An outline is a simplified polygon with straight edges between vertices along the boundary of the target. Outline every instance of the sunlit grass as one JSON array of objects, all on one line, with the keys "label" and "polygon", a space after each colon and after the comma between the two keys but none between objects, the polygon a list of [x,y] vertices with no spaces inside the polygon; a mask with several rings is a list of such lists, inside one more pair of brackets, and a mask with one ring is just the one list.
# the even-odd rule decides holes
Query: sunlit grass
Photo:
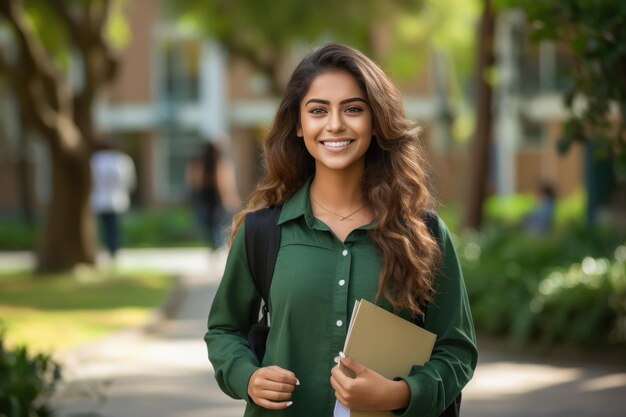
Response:
[{"label": "sunlit grass", "polygon": [[151,272],[142,271],[106,273],[86,269],[70,274],[38,275],[29,272],[0,272],[0,318],[6,328],[5,343],[8,347],[24,344],[34,351],[57,351],[88,342],[126,327],[140,326],[146,323],[155,308],[164,301],[173,283],[172,276]]}]

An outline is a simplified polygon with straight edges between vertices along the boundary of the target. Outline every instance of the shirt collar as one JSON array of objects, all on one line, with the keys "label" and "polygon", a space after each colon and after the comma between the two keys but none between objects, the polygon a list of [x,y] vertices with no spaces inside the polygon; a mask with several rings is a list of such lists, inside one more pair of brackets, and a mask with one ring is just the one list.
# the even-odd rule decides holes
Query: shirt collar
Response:
[{"label": "shirt collar", "polygon": [[[278,222],[278,226],[284,223],[298,218],[304,216],[306,222],[309,227],[313,228],[316,221],[313,215],[309,195],[310,187],[314,177],[312,175],[295,194],[284,203]],[[362,226],[356,229],[367,230],[373,228],[375,224],[371,223]]]},{"label": "shirt collar", "polygon": [[311,176],[295,194],[284,203],[278,222],[279,225],[302,216],[304,216],[307,223],[311,228],[314,220],[309,198],[309,191],[313,177]]}]

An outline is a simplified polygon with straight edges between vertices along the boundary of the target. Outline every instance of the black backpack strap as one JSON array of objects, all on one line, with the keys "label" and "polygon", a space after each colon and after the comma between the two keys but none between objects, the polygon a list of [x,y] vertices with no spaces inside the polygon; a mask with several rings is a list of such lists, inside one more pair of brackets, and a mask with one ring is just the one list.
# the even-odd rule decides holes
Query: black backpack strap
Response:
[{"label": "black backpack strap", "polygon": [[245,243],[248,263],[256,288],[262,296],[264,303],[263,314],[265,315],[269,309],[269,291],[275,264],[280,244],[280,228],[278,221],[282,207],[282,205],[278,205],[245,214]]},{"label": "black backpack strap", "polygon": [[[439,219],[437,213],[429,210],[430,211],[424,211],[420,214],[427,228],[429,233],[437,242],[440,249],[441,247],[441,239],[439,225]],[[428,309],[428,305],[422,305],[423,309],[423,315],[418,317],[414,317],[414,323],[421,327],[425,327],[425,316]]]}]

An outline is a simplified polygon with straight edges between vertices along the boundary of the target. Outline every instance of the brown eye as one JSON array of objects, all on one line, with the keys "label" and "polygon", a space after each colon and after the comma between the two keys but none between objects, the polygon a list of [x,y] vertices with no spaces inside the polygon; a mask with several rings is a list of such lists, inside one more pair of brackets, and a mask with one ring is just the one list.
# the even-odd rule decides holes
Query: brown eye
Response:
[{"label": "brown eye", "polygon": [[314,114],[320,114],[325,113],[325,109],[317,107],[312,109],[311,110],[310,108],[309,113]]}]

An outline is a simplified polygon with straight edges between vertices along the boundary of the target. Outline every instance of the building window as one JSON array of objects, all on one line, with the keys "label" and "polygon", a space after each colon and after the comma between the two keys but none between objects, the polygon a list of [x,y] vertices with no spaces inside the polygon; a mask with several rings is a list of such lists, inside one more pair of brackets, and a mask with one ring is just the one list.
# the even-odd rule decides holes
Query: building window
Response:
[{"label": "building window", "polygon": [[197,126],[189,124],[189,114],[194,112],[200,104],[200,82],[201,70],[202,39],[173,31],[163,31],[159,37],[156,44],[159,67],[157,78],[157,96],[159,112],[159,133],[163,146],[162,162],[164,168],[162,174],[164,198],[171,202],[177,202],[184,201],[187,196],[187,185],[185,179],[186,166],[190,157],[199,149],[202,139],[197,131]]},{"label": "building window", "polygon": [[564,48],[553,42],[543,41],[538,44],[531,40],[525,31],[520,31],[515,42],[519,45],[518,64],[520,71],[520,86],[522,95],[527,97],[542,94],[560,93],[566,89],[568,84],[568,79],[565,75],[565,72],[571,64],[571,60],[568,56]]},{"label": "building window", "polygon": [[159,46],[162,66],[159,83],[159,100],[177,103],[191,103],[199,101],[199,87],[201,40],[193,38],[168,38],[162,39]]},{"label": "building window", "polygon": [[166,162],[168,167],[166,180],[168,185],[167,195],[170,200],[177,201],[184,201],[188,196],[188,185],[186,179],[186,174],[187,166],[191,158],[200,152],[203,141],[197,132],[178,130],[165,136],[167,149],[167,160]]}]

